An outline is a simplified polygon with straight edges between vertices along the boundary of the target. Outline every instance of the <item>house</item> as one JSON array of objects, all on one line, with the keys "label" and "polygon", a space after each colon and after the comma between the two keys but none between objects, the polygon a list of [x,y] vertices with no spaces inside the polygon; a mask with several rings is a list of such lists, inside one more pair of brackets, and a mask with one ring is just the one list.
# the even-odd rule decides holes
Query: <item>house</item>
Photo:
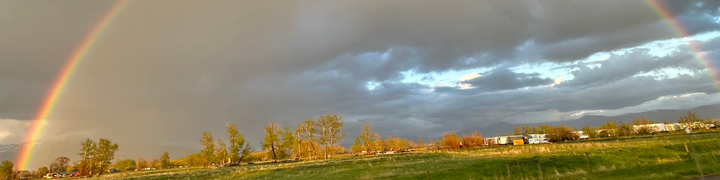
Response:
[{"label": "house", "polygon": [[535,144],[548,143],[548,141],[545,134],[528,134],[528,143],[531,144]]},{"label": "house", "polygon": [[574,131],[575,135],[576,133],[580,140],[581,139],[588,139],[589,137],[587,134],[582,131]]}]

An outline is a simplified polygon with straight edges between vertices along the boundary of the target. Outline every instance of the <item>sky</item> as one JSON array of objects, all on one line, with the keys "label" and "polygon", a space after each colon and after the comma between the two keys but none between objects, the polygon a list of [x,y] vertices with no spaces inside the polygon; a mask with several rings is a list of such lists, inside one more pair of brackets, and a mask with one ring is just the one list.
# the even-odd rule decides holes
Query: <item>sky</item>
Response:
[{"label": "sky", "polygon": [[[198,148],[202,132],[209,132],[226,141],[225,124],[234,123],[253,145],[258,148],[263,137],[262,127],[271,120],[294,129],[300,121],[329,113],[340,114],[345,122],[346,141],[352,142],[363,122],[371,122],[381,136],[407,136],[438,137],[442,133],[474,126],[485,126],[496,122],[531,123],[571,120],[587,115],[616,115],[660,109],[685,109],[720,103],[717,84],[708,68],[717,68],[720,57],[720,1],[661,1],[691,35],[680,38],[662,17],[645,1],[633,0],[586,1],[582,0],[457,1],[375,0],[351,1],[226,1],[155,0],[128,2],[102,31],[62,93],[54,111],[47,119],[47,128],[38,141],[59,144],[50,151],[39,151],[32,164],[37,166],[60,156],[74,156],[82,139],[108,138],[120,145],[119,158],[156,157],[169,150],[176,159]],[[0,144],[23,143],[32,122],[64,65],[97,23],[111,8],[116,1],[69,0],[63,1],[7,0],[0,3],[0,103]],[[704,66],[688,48],[689,41],[696,42],[712,66]]]}]

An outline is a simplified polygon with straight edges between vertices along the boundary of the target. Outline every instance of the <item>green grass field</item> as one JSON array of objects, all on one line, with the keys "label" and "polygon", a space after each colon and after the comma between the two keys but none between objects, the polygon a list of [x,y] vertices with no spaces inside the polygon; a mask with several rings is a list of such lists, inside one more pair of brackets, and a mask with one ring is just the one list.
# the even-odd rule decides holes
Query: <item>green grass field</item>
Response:
[{"label": "green grass field", "polygon": [[[362,179],[507,179],[509,171],[511,179],[547,179],[681,179],[699,176],[696,161],[691,157],[695,156],[704,174],[716,174],[720,172],[720,133],[715,131],[692,134],[692,145],[687,141],[689,136],[682,134],[663,134],[659,135],[616,139],[535,145],[509,146],[496,146],[471,149],[386,155],[363,157],[339,157],[327,160],[305,161],[286,163],[266,163],[213,169],[193,168],[183,168],[163,170],[120,173],[102,175],[102,179],[290,179],[328,179],[339,180]],[[685,142],[693,153],[686,153]]]}]

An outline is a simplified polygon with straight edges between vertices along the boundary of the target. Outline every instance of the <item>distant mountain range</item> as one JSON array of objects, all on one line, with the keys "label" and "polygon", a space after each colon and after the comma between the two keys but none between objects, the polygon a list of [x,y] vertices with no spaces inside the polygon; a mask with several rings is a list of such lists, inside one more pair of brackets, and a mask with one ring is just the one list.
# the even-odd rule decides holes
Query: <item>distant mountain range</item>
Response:
[{"label": "distant mountain range", "polygon": [[720,104],[716,105],[712,105],[702,106],[686,110],[672,110],[668,109],[656,110],[638,113],[633,113],[616,116],[585,116],[575,120],[540,123],[518,124],[513,124],[505,122],[499,122],[483,127],[476,126],[467,128],[456,132],[459,135],[469,135],[474,131],[478,131],[484,136],[491,136],[502,135],[508,132],[513,132],[515,125],[520,126],[537,126],[541,124],[551,125],[549,126],[565,125],[579,129],[587,125],[593,127],[599,126],[607,122],[608,120],[617,121],[628,123],[635,119],[640,118],[648,119],[654,122],[676,122],[679,117],[687,115],[688,112],[692,112],[697,114],[702,118],[720,118]]}]

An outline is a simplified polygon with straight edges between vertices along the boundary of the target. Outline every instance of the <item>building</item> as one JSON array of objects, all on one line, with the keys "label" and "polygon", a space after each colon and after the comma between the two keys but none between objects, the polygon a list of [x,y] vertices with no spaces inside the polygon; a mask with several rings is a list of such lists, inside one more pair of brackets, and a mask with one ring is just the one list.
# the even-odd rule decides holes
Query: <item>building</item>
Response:
[{"label": "building", "polygon": [[496,137],[491,137],[487,138],[484,138],[484,145],[487,146],[497,145]]},{"label": "building", "polygon": [[528,143],[531,144],[536,144],[549,143],[548,139],[545,136],[547,135],[543,134],[528,134]]},{"label": "building", "polygon": [[578,139],[588,139],[589,137],[586,132],[585,134],[583,131],[575,131],[573,132],[578,135],[576,136],[580,138]]},{"label": "building", "polygon": [[508,139],[507,137],[509,136],[499,136],[495,137],[496,141],[495,139],[496,144],[501,145],[507,145],[508,143]]},{"label": "building", "polygon": [[527,144],[527,138],[525,136],[521,135],[512,135],[507,137],[508,141],[507,139],[509,145],[518,145]]},{"label": "building", "polygon": [[667,125],[663,123],[656,123],[652,124],[636,125],[633,125],[633,128],[636,133],[642,128],[648,128],[654,133],[664,132],[668,132],[668,130],[667,126],[673,126],[671,125]]}]

